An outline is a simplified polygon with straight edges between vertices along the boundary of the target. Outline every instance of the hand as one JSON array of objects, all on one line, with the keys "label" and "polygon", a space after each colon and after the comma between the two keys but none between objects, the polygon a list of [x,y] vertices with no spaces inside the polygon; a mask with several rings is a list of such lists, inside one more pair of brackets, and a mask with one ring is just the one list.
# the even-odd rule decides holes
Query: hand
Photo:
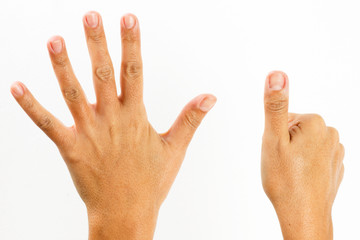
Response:
[{"label": "hand", "polygon": [[344,171],[343,159],[344,155],[344,147],[339,142],[339,136],[336,129],[326,126],[324,121],[320,116],[311,114],[300,115],[288,113],[289,80],[285,73],[279,72],[271,72],[266,80],[265,89],[265,129],[263,137],[262,156],[262,181],[265,192],[271,201],[277,213],[281,226],[284,238],[293,240],[298,239],[332,239],[332,227],[331,210],[338,189],[343,177]]},{"label": "hand", "polygon": [[201,95],[192,100],[184,109],[168,132],[160,135],[154,130],[148,121],[143,101],[143,72],[140,50],[140,36],[139,23],[135,15],[127,14],[121,20],[122,57],[121,70],[121,96],[117,95],[113,66],[109,55],[101,18],[97,12],[88,12],[83,20],[89,52],[92,64],[93,80],[97,100],[96,104],[89,104],[83,91],[75,76],[66,52],[64,40],[57,36],[50,39],[47,45],[54,70],[64,97],[74,119],[75,125],[68,128],[42,107],[23,84],[18,82],[12,86],[11,91],[16,100],[33,121],[54,141],[67,165],[77,190],[87,207],[90,229],[90,239],[152,239],[160,206],[166,197],[182,163],[188,145],[196,129],[206,114],[217,101],[213,95]]}]

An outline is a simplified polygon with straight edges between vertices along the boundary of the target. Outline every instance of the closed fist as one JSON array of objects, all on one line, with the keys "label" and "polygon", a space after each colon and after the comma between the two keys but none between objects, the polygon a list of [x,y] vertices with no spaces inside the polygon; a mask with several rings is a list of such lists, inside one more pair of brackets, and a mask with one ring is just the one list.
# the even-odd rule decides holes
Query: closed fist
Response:
[{"label": "closed fist", "polygon": [[327,126],[322,118],[315,114],[298,114],[288,113],[289,83],[287,74],[276,71],[269,74],[266,80],[264,101],[265,109],[265,128],[263,138],[261,167],[263,188],[273,205],[277,213],[285,239],[332,239],[332,229],[331,210],[338,189],[344,174],[343,160],[344,156],[344,147],[339,141],[339,135],[336,129]]}]

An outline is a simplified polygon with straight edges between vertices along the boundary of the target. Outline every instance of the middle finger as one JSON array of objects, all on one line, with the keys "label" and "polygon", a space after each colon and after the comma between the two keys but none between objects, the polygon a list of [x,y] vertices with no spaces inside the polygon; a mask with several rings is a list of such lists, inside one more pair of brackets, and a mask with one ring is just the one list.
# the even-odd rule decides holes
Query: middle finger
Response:
[{"label": "middle finger", "polygon": [[97,101],[97,106],[102,109],[118,101],[115,82],[113,65],[108,51],[106,39],[102,23],[101,15],[96,12],[89,12],[85,15],[83,20],[87,43],[92,65],[93,74],[93,78]]}]

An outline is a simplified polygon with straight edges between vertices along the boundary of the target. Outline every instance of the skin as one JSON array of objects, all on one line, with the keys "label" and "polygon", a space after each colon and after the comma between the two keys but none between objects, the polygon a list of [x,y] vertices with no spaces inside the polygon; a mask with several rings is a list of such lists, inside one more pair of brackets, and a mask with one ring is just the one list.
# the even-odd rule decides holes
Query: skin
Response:
[{"label": "skin", "polygon": [[16,100],[33,121],[41,128],[57,146],[70,172],[76,188],[87,208],[89,224],[89,239],[139,239],[144,240],[153,238],[158,213],[161,205],[166,197],[183,161],[187,148],[197,128],[206,114],[215,104],[217,98],[208,94],[200,95],[187,104],[171,128],[166,133],[158,134],[149,123],[143,101],[143,72],[140,48],[140,38],[139,21],[133,14],[127,14],[121,18],[122,59],[120,79],[121,95],[117,93],[113,66],[109,55],[101,18],[97,12],[90,12],[85,15],[83,20],[87,43],[92,64],[93,80],[97,100],[96,104],[90,104],[73,72],[65,47],[64,40],[58,36],[52,37],[47,44],[52,64],[65,100],[74,119],[75,124],[71,127],[66,127],[38,103],[24,84],[17,82],[12,85],[11,91]]},{"label": "skin", "polygon": [[289,81],[287,75],[282,72],[276,71],[270,73],[266,79],[264,100],[265,104],[265,129],[263,137],[261,170],[263,187],[265,192],[275,208],[281,227],[284,239],[310,239],[327,240],[333,238],[333,231],[331,213],[333,203],[344,174],[343,160],[344,156],[344,147],[339,141],[339,135],[336,129],[326,126],[324,121],[319,115],[311,114],[298,114],[288,113],[289,91]]}]

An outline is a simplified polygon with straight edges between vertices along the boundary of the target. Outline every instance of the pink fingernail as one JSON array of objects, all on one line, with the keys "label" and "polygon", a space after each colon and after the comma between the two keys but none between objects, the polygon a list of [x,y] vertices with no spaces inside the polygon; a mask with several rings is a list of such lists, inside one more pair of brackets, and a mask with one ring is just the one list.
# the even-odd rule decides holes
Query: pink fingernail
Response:
[{"label": "pink fingernail", "polygon": [[23,96],[24,92],[24,90],[20,83],[16,82],[17,83],[13,83],[11,87],[11,91],[12,95],[16,98]]},{"label": "pink fingernail", "polygon": [[132,15],[128,14],[129,15],[125,15],[124,18],[124,24],[127,29],[129,29],[133,28],[133,27],[135,24],[135,19]]},{"label": "pink fingernail", "polygon": [[216,97],[212,96],[208,96],[204,98],[201,102],[199,106],[200,110],[204,112],[206,112],[210,111],[215,104],[217,100]]},{"label": "pink fingernail", "polygon": [[50,43],[52,49],[54,53],[60,53],[62,50],[62,44],[63,46],[61,39],[53,39],[55,40],[51,40]]},{"label": "pink fingernail", "polygon": [[96,28],[98,26],[99,20],[98,16],[97,14],[93,12],[90,12],[86,14],[85,18],[88,26],[92,28]]},{"label": "pink fingernail", "polygon": [[273,72],[268,76],[269,82],[269,88],[272,90],[278,91],[284,88],[285,84],[285,79],[284,75],[280,72]]}]

